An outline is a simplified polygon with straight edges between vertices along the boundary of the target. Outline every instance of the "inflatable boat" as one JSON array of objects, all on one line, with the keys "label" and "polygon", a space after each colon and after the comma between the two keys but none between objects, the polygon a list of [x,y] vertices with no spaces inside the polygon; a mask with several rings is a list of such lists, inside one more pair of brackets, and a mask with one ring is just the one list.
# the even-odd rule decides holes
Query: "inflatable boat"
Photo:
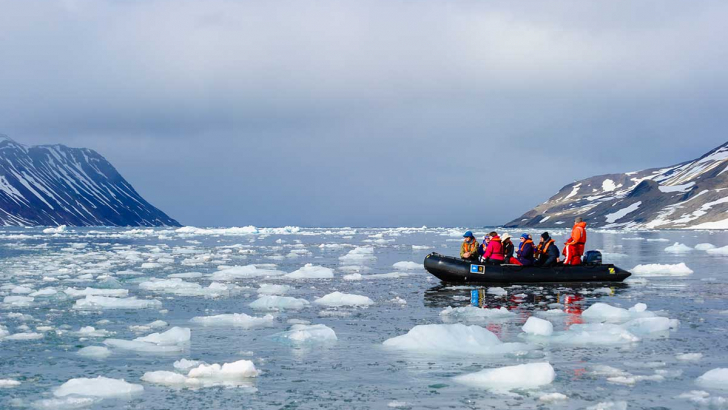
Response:
[{"label": "inflatable boat", "polygon": [[507,264],[499,265],[490,265],[476,261],[464,260],[460,258],[431,253],[424,259],[424,266],[427,271],[445,283],[504,283],[540,283],[601,282],[621,282],[632,274],[612,264],[593,263],[578,265],[558,265],[551,267],[524,266]]}]

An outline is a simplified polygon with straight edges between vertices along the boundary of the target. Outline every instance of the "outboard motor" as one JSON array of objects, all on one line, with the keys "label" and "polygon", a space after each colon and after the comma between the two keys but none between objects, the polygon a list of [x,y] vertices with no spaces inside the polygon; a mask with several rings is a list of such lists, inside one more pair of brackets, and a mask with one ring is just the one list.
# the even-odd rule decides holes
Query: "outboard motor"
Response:
[{"label": "outboard motor", "polygon": [[587,251],[583,259],[583,263],[586,265],[601,265],[602,263],[602,255],[600,251],[594,250],[589,250],[591,251]]}]

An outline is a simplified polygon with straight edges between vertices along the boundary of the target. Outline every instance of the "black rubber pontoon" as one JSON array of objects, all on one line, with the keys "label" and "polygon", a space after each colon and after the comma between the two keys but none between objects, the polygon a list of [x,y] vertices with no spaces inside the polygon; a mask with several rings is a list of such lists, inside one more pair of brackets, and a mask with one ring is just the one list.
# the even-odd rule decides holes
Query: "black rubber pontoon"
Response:
[{"label": "black rubber pontoon", "polygon": [[424,266],[427,271],[442,281],[448,283],[538,283],[557,282],[561,283],[578,282],[621,282],[632,274],[627,271],[610,264],[586,265],[559,265],[552,267],[541,267],[512,265],[508,264],[500,265],[490,265],[435,253],[431,253],[424,259]]}]

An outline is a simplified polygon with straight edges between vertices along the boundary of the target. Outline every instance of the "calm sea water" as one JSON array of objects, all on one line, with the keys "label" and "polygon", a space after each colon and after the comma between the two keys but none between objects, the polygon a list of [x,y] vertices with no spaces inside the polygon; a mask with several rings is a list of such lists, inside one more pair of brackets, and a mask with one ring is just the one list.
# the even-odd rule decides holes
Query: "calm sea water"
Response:
[{"label": "calm sea water", "polygon": [[[695,379],[710,369],[728,366],[726,328],[728,324],[728,257],[695,250],[670,254],[664,249],[676,241],[692,247],[703,242],[721,247],[728,245],[728,234],[721,232],[589,232],[588,249],[603,249],[606,260],[628,270],[639,264],[685,264],[695,272],[687,276],[636,276],[631,283],[620,285],[503,286],[507,295],[487,295],[483,303],[489,308],[504,306],[517,314],[509,318],[468,323],[486,327],[505,342],[523,341],[521,326],[536,311],[558,308],[568,313],[551,319],[557,331],[581,322],[581,312],[597,301],[628,308],[639,302],[663,316],[681,320],[678,330],[619,346],[572,346],[544,345],[526,357],[480,357],[397,351],[381,346],[386,339],[406,333],[416,325],[445,323],[440,313],[446,308],[470,305],[471,287],[444,287],[420,266],[427,253],[456,254],[461,240],[459,229],[275,229],[271,230],[71,229],[57,233],[44,233],[40,228],[0,230],[0,297],[18,295],[46,288],[58,291],[55,295],[37,296],[26,306],[1,304],[0,323],[11,333],[33,332],[43,334],[38,340],[0,340],[0,378],[20,381],[20,386],[0,389],[0,408],[31,408],[52,397],[54,389],[72,378],[105,376],[144,386],[144,392],[130,397],[102,400],[91,408],[199,409],[332,408],[360,409],[403,408],[543,408],[578,409],[610,402],[626,402],[629,409],[689,409],[700,406],[678,395],[693,390],[706,390],[714,398],[728,393],[695,386]],[[208,275],[227,265],[276,264],[275,269],[292,272],[309,263],[334,269],[334,279],[249,278],[233,281],[243,289],[228,297],[185,296],[140,290],[139,283],[177,273],[198,272],[204,276],[184,280],[208,286]],[[261,283],[290,285],[287,295],[312,301],[334,291],[367,296],[376,303],[366,308],[327,308],[312,304],[302,310],[277,312],[272,326],[244,329],[227,326],[205,327],[189,322],[192,317],[229,313],[266,314],[249,308]],[[242,387],[172,388],[140,381],[145,371],[174,370],[172,363],[183,358],[219,364],[251,359],[261,374]],[[102,346],[107,337],[130,340],[155,331],[135,332],[129,328],[157,320],[191,329],[191,341],[181,353],[155,354],[117,350],[105,359],[82,358],[75,352],[86,346]],[[488,368],[548,360],[557,372],[555,381],[534,391],[516,390],[507,394],[455,384],[452,377]],[[162,309],[73,310],[76,299],[62,292],[68,288],[127,288],[130,296],[161,301]],[[282,343],[273,336],[290,328],[290,318],[325,325],[336,331],[337,342],[299,346]],[[659,368],[663,380],[639,380],[631,384],[614,383],[593,372],[594,365],[607,365],[635,376],[654,376]],[[363,275],[395,272],[393,263],[412,260],[420,265],[404,277],[354,281],[343,279],[357,267]],[[373,247],[373,257],[357,261],[339,259],[356,247]],[[84,337],[74,333],[86,325],[114,333],[106,337]],[[554,391],[570,398],[550,405],[538,398]],[[687,361],[675,359],[681,353],[703,353],[701,360]],[[566,231],[552,231],[555,238],[565,237]]]}]

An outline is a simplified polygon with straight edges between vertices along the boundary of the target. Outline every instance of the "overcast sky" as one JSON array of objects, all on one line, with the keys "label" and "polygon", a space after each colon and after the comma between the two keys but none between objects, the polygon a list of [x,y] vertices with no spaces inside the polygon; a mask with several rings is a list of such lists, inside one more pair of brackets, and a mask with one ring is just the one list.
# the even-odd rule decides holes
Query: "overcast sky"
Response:
[{"label": "overcast sky", "polygon": [[480,226],[508,222],[555,193],[568,182],[597,174],[629,171],[673,164],[699,156],[728,140],[728,1],[611,1],[305,0],[238,1],[234,0],[0,0],[0,131],[25,144],[58,143],[95,149],[108,158],[145,198],[182,223],[201,226],[411,226]]}]

